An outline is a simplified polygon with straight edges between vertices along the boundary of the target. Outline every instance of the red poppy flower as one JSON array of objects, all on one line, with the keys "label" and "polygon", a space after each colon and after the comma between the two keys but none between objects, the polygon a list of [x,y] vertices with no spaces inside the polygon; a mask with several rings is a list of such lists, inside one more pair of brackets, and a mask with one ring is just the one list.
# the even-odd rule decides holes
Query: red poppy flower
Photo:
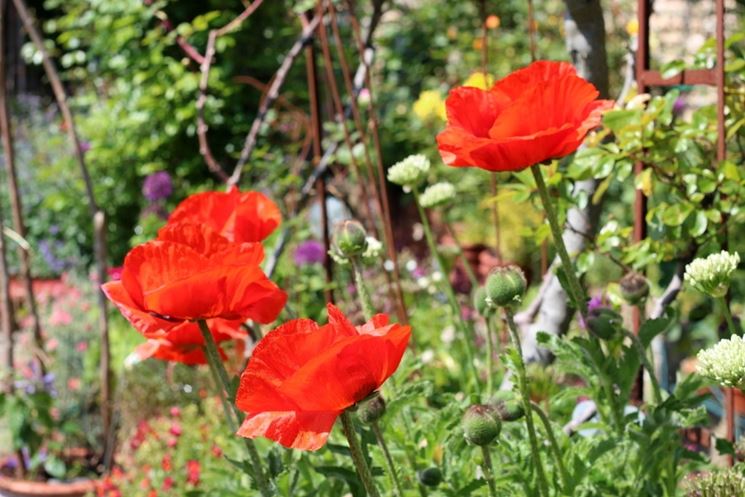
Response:
[{"label": "red poppy flower", "polygon": [[492,171],[518,171],[547,160],[566,156],[578,148],[589,131],[600,124],[602,112],[612,107],[613,101],[596,99],[600,94],[593,85],[580,77],[568,62],[538,61],[498,81],[488,91],[470,87],[459,87],[451,91],[446,101],[448,125],[437,137],[438,147],[443,161],[450,166],[463,167],[473,166]]},{"label": "red poppy flower", "polygon": [[306,319],[293,320],[279,327],[265,336],[256,347],[246,369],[242,374],[236,398],[236,405],[248,414],[237,434],[251,439],[261,436],[277,441],[285,447],[307,450],[317,450],[324,445],[336,419],[344,410],[365,398],[380,387],[397,369],[410,338],[410,327],[389,323],[387,315],[378,315],[365,325],[355,328],[337,308],[328,304],[329,323],[323,326]]},{"label": "red poppy flower", "polygon": [[[204,349],[204,339],[197,324],[192,322],[185,322],[167,331],[162,330],[148,335],[149,340],[135,348],[135,354],[140,361],[151,358],[172,362],[177,362],[189,365],[207,364]],[[247,332],[240,328],[241,321],[231,321],[219,319],[207,320],[208,326],[218,347],[218,351],[225,361],[227,357],[220,344],[227,341],[235,341],[239,353],[243,353],[243,345]]]},{"label": "red poppy flower", "polygon": [[286,294],[265,276],[259,265],[263,257],[263,247],[257,243],[233,244],[204,226],[179,224],[168,226],[160,231],[158,239],[138,246],[128,253],[124,262],[121,280],[103,284],[103,290],[135,328],[148,338],[162,338],[162,332],[171,330],[186,322],[201,319],[221,319],[239,321],[250,319],[267,324],[275,319],[285,304]]},{"label": "red poppy flower", "polygon": [[179,204],[171,214],[169,218],[169,224],[187,222],[191,224],[204,224],[231,241],[241,243],[250,242],[260,242],[279,226],[281,222],[281,212],[274,202],[260,192],[251,191],[245,192],[240,192],[234,187],[228,192],[210,191],[191,195]]}]

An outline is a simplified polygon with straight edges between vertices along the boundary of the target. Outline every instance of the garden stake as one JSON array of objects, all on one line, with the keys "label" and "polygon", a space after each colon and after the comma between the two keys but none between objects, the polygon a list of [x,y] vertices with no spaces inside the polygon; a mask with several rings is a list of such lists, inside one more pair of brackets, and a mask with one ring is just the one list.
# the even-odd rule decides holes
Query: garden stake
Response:
[{"label": "garden stake", "polygon": [[561,481],[561,488],[556,490],[567,492],[568,487],[568,483],[570,480],[569,475],[564,464],[563,459],[553,428],[547,415],[537,403],[531,401],[531,406],[534,411],[542,422],[544,426],[556,464],[558,468]]},{"label": "garden stake", "polygon": [[494,478],[493,469],[493,464],[488,445],[482,445],[481,448],[483,456],[483,462],[482,466],[484,473],[485,478],[487,482],[490,497],[497,497],[496,486]]},{"label": "garden stake", "polygon": [[[230,381],[207,323],[201,319],[197,321],[201,334],[205,341],[205,354],[218,389],[219,394],[231,432],[235,434],[241,422],[242,415],[233,402],[226,399],[226,395],[231,393]],[[253,477],[263,497],[270,497],[275,494],[270,488],[270,484],[267,480],[263,470],[259,454],[252,440],[245,438],[244,441],[252,463]],[[228,403],[232,408],[232,416],[229,408]]]},{"label": "garden stake", "polygon": [[570,258],[564,243],[556,212],[549,196],[548,190],[544,180],[540,165],[532,165],[530,168],[536,183],[549,224],[554,241],[555,248],[562,262],[562,266],[569,286],[569,295],[583,319],[587,319],[587,310],[585,294],[574,270],[574,264]]},{"label": "garden stake", "polygon": [[377,421],[378,420],[372,422],[371,426],[379,446],[383,452],[388,469],[389,474],[396,490],[395,494],[399,497],[403,497],[403,492],[401,486],[395,467],[394,462],[390,454],[382,432]]},{"label": "garden stake", "polygon": [[351,416],[346,409],[340,416],[342,423],[343,432],[348,441],[350,451],[355,467],[368,496],[369,497],[381,497],[374,483],[373,477],[357,438]]},{"label": "garden stake", "polygon": [[472,339],[473,337],[463,319],[456,295],[448,276],[447,272],[447,268],[437,248],[436,244],[426,212],[422,207],[419,200],[419,192],[415,186],[412,191],[422,223],[424,233],[431,253],[443,273],[443,278],[446,284],[443,286],[454,316],[456,322],[461,331],[469,364],[469,368],[474,376],[476,391],[480,392],[479,377],[478,372],[474,363],[475,354]]},{"label": "garden stake", "polygon": [[539,495],[545,497],[549,496],[548,486],[541,458],[535,429],[533,419],[527,374],[523,359],[519,331],[514,321],[513,311],[505,306],[504,311],[510,333],[513,348],[515,349],[517,360],[515,365],[517,370],[518,381],[518,385],[522,398],[532,455],[538,480]]}]

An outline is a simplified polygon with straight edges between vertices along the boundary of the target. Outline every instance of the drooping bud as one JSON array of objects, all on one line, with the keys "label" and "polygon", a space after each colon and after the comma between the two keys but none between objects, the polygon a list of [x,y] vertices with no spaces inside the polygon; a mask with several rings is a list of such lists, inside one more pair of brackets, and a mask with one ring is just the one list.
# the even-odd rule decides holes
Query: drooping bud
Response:
[{"label": "drooping bud", "polygon": [[644,302],[649,294],[649,285],[646,278],[641,274],[634,272],[628,272],[619,282],[622,296],[629,305],[638,305]]},{"label": "drooping bud", "polygon": [[500,419],[505,422],[514,421],[524,417],[525,411],[522,402],[516,394],[509,390],[501,390],[492,396],[489,403],[495,410]]},{"label": "drooping bud", "polygon": [[431,487],[435,487],[439,485],[442,481],[442,474],[441,470],[437,467],[432,466],[420,471],[417,473],[418,479],[421,484],[425,486]]},{"label": "drooping bud", "polygon": [[356,257],[362,255],[367,248],[367,238],[365,229],[359,222],[352,220],[345,220],[337,224],[334,229],[333,238],[333,244],[335,249],[342,255],[346,257]]},{"label": "drooping bud", "polygon": [[473,305],[478,314],[485,318],[489,317],[492,313],[494,309],[490,307],[486,300],[486,291],[484,286],[479,286],[474,289],[473,295]]},{"label": "drooping bud", "polygon": [[523,272],[518,266],[511,265],[497,267],[492,270],[487,278],[485,285],[486,302],[491,307],[505,307],[515,305],[520,303],[527,288],[527,282]]},{"label": "drooping bud", "polygon": [[622,317],[616,312],[611,309],[604,307],[591,308],[587,317],[586,324],[589,331],[598,338],[605,340],[609,340],[615,336],[622,325]]},{"label": "drooping bud", "polygon": [[384,415],[386,408],[385,402],[382,396],[378,392],[374,392],[372,395],[363,400],[358,403],[358,416],[363,423],[372,424]]},{"label": "drooping bud", "polygon": [[462,420],[465,438],[470,443],[474,445],[483,446],[487,445],[494,441],[498,436],[501,430],[501,422],[494,408],[487,405],[472,405],[466,411]]}]

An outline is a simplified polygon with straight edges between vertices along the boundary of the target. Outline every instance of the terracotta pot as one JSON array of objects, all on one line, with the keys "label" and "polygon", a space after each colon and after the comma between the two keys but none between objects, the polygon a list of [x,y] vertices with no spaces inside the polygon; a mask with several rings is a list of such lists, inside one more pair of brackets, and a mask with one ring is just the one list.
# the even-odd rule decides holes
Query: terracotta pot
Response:
[{"label": "terracotta pot", "polygon": [[83,479],[77,481],[66,483],[57,483],[37,482],[21,480],[10,478],[0,475],[0,497],[82,497],[89,493],[95,492],[95,484],[93,480]]}]

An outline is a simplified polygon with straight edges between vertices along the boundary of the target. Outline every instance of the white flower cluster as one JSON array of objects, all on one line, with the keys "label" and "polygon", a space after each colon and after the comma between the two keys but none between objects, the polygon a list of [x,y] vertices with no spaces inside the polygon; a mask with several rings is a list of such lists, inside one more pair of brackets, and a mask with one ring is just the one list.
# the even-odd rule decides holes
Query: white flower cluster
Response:
[{"label": "white flower cluster", "polygon": [[417,185],[422,181],[429,170],[430,166],[430,162],[428,158],[421,154],[417,154],[409,156],[393,165],[388,170],[387,177],[389,181],[398,185],[410,188]]},{"label": "white flower cluster", "polygon": [[741,336],[734,335],[729,339],[723,339],[711,348],[700,351],[697,356],[698,360],[697,369],[698,373],[714,381],[723,386],[741,388],[745,388],[745,341]]},{"label": "white flower cluster", "polygon": [[732,274],[735,270],[740,262],[740,258],[738,253],[731,254],[725,251],[723,251],[717,254],[713,254],[705,258],[697,258],[686,266],[685,281],[692,286],[703,293],[715,298],[724,297],[728,290],[730,283]]},{"label": "white flower cluster", "polygon": [[448,182],[439,182],[426,188],[419,198],[420,205],[425,208],[432,208],[446,204],[455,198],[456,192],[454,185]]},{"label": "white flower cluster", "polygon": [[[362,253],[361,258],[363,262],[368,263],[377,260],[382,255],[383,249],[383,244],[373,236],[366,236],[366,250]],[[328,251],[331,258],[339,265],[346,265],[350,264],[349,259],[333,248]]]}]

